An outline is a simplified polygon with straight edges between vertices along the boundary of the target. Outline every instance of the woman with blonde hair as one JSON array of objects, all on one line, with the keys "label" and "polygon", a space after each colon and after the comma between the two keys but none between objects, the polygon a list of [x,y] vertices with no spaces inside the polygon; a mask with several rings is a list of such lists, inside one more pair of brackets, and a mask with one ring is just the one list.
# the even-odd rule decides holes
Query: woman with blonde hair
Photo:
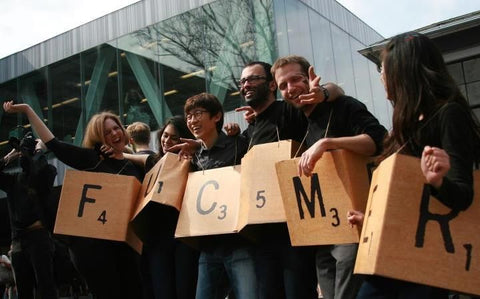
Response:
[{"label": "woman with blonde hair", "polygon": [[[60,161],[73,168],[80,170],[134,176],[141,181],[143,174],[142,170],[128,160],[124,158],[123,150],[128,143],[128,136],[118,116],[109,112],[104,112],[94,115],[90,120],[87,126],[82,147],[60,141],[53,134],[28,104],[14,104],[12,100],[3,103],[4,110],[9,113],[22,113],[26,115],[32,127],[41,139]],[[74,264],[86,280],[90,290],[98,298],[141,298],[142,291],[139,267],[139,256],[130,246],[122,242],[80,237],[71,237],[70,248]],[[108,157],[102,158],[95,148],[102,145],[106,146],[114,152]]]}]

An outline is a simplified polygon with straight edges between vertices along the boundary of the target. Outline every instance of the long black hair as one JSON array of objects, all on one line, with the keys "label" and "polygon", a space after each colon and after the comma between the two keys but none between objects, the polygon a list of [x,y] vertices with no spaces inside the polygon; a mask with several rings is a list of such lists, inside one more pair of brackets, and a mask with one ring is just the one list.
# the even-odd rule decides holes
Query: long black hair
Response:
[{"label": "long black hair", "polygon": [[161,138],[164,132],[168,125],[172,125],[175,129],[179,137],[182,138],[195,139],[195,138],[188,128],[186,124],[186,122],[183,116],[179,115],[168,118],[164,125],[157,133],[157,138],[158,146],[159,150],[156,158],[157,162],[163,155],[163,149],[161,143]]},{"label": "long black hair", "polygon": [[[421,143],[415,139],[421,125],[420,119],[428,119],[446,103],[452,101],[461,105],[470,116],[471,126],[475,134],[475,145],[480,139],[478,122],[472,112],[466,100],[448,71],[442,55],[432,40],[424,35],[414,32],[407,32],[393,37],[387,44],[382,53],[383,68],[387,97],[391,101],[393,108],[392,131],[385,141],[383,158],[395,152],[403,145],[408,142]],[[407,154],[411,154],[408,146],[401,150]]]}]

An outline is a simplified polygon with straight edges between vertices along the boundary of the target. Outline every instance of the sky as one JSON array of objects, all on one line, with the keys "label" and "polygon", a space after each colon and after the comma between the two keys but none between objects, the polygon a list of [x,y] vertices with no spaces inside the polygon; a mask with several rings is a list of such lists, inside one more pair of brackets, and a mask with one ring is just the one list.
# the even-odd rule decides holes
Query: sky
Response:
[{"label": "sky", "polygon": [[93,20],[138,1],[139,0],[0,0],[0,58],[1,58],[25,49]]},{"label": "sky", "polygon": [[[2,42],[0,48],[0,58],[4,57],[25,49],[64,32],[72,29],[104,15],[138,1],[139,0],[0,0],[0,38]],[[386,38],[396,34],[415,29],[437,22],[475,11],[480,10],[480,0],[336,0]]]},{"label": "sky", "polygon": [[386,38],[392,37],[397,34],[416,29],[438,22],[469,13],[480,10],[480,0],[336,0],[341,4]]}]

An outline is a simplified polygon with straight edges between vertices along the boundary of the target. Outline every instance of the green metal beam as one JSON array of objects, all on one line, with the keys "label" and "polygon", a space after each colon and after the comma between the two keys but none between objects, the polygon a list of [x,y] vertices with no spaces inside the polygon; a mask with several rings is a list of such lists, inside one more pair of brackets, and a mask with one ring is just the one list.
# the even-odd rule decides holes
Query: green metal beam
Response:
[{"label": "green metal beam", "polygon": [[164,95],[163,84],[159,85],[149,70],[147,63],[143,57],[125,51],[127,60],[134,74],[141,89],[147,100],[147,102],[159,126],[163,124],[168,117],[172,116],[172,113],[166,103]]},{"label": "green metal beam", "polygon": [[91,76],[90,82],[85,99],[85,115],[83,110],[80,116],[75,135],[74,144],[79,145],[82,143],[84,135],[84,130],[86,126],[81,120],[84,119],[88,121],[94,113],[99,112],[108,79],[108,72],[110,71],[115,55],[115,48],[107,47],[100,50]]},{"label": "green metal beam", "polygon": [[45,122],[44,115],[39,99],[34,89],[35,83],[39,81],[37,77],[37,80],[33,79],[30,79],[21,81],[21,83],[19,87],[19,97],[24,100],[22,101],[25,103],[32,107],[32,108],[39,117]]}]

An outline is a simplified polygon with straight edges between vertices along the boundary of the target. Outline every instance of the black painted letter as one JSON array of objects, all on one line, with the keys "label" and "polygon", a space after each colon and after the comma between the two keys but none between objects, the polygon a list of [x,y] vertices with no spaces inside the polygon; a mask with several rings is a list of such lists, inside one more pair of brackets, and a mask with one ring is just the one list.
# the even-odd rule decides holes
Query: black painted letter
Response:
[{"label": "black painted letter", "polygon": [[[159,168],[156,174],[155,179],[153,179],[154,175],[155,174],[151,174],[148,179],[148,182],[146,190],[145,188],[144,198],[153,188],[153,182],[154,182],[158,179],[159,173],[161,169],[162,168]],[[157,192],[160,193],[160,191]]]},{"label": "black painted letter", "polygon": [[90,198],[86,197],[86,196],[88,189],[101,189],[103,188],[99,185],[96,185],[86,184],[83,186],[82,197],[79,204],[78,215],[76,216],[81,217],[83,216],[84,207],[85,203],[95,203],[95,199]]},{"label": "black painted letter", "polygon": [[447,252],[452,253],[456,252],[453,243],[449,226],[449,221],[456,217],[458,215],[459,211],[452,210],[447,214],[444,215],[434,214],[428,211],[429,204],[430,200],[430,186],[427,184],[425,184],[423,190],[421,202],[420,207],[420,213],[419,220],[417,228],[415,246],[419,248],[423,248],[426,226],[427,222],[430,220],[437,221],[440,226],[445,248]]},{"label": "black painted letter", "polygon": [[298,208],[299,210],[300,218],[304,220],[304,213],[302,205],[302,198],[306,205],[311,218],[315,218],[315,194],[317,195],[320,207],[321,216],[324,217],[326,216],[325,208],[319,182],[318,176],[315,172],[311,177],[311,198],[309,199],[304,189],[300,179],[298,176],[292,178],[296,195]]}]

